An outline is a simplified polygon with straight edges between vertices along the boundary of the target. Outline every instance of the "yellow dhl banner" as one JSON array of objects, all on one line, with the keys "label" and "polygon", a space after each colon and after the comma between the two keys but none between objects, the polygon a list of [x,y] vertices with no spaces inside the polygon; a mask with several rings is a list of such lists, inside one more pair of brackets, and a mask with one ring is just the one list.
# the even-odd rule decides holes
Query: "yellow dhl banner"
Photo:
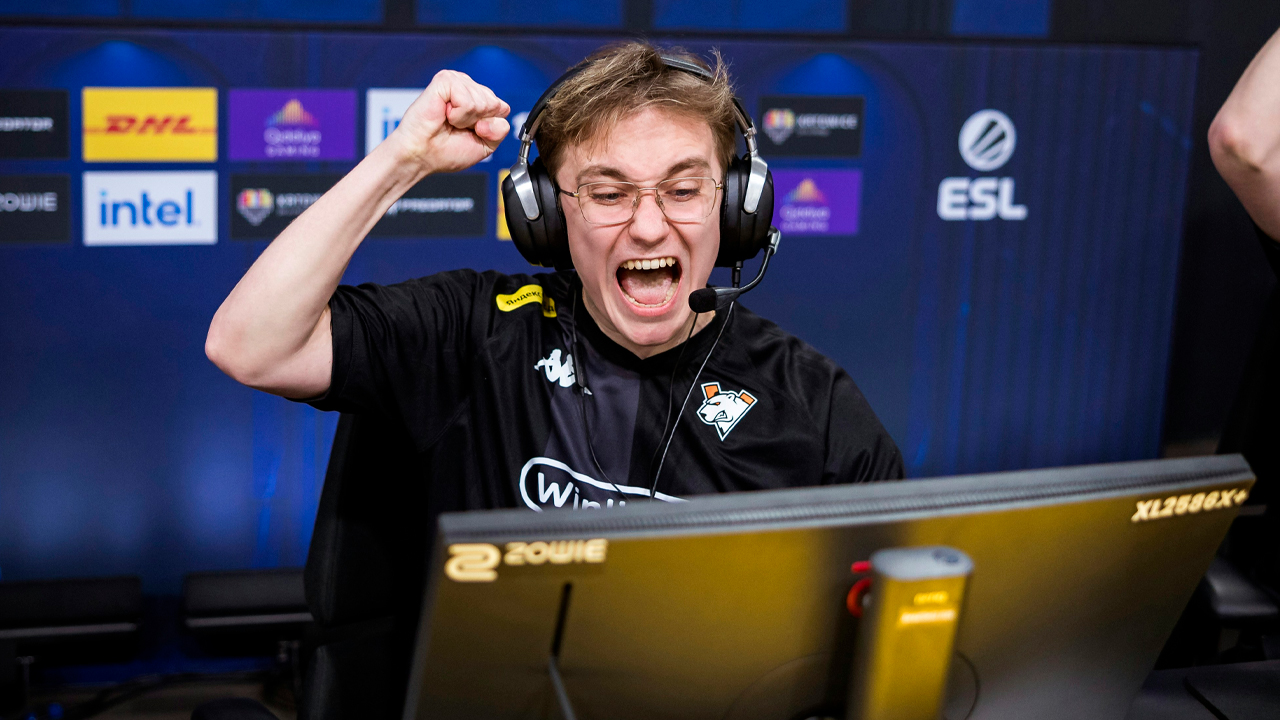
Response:
[{"label": "yellow dhl banner", "polygon": [[105,88],[85,87],[83,91],[83,160],[88,161],[216,161],[218,146],[216,88]]}]

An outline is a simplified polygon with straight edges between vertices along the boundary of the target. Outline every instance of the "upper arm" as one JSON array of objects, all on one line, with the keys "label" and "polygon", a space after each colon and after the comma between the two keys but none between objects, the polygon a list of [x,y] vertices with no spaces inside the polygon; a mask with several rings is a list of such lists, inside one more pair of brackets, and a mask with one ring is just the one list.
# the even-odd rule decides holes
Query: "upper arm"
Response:
[{"label": "upper arm", "polygon": [[248,384],[260,390],[292,399],[314,398],[326,394],[330,386],[333,362],[332,311],[326,307],[302,348],[284,362],[273,368],[263,377]]}]

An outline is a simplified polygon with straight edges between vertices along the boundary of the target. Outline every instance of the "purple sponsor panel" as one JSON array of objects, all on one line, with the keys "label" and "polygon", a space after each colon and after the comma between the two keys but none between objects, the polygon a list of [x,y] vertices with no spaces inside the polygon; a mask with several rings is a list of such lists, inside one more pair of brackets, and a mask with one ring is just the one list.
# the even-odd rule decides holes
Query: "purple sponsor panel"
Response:
[{"label": "purple sponsor panel", "polygon": [[772,172],[775,186],[775,205],[774,224],[786,235],[855,235],[859,229],[862,171],[857,169],[845,170],[809,170],[779,169]]},{"label": "purple sponsor panel", "polygon": [[232,160],[349,160],[355,157],[356,119],[356,93],[352,90],[261,90],[231,89],[229,95],[229,153]]}]

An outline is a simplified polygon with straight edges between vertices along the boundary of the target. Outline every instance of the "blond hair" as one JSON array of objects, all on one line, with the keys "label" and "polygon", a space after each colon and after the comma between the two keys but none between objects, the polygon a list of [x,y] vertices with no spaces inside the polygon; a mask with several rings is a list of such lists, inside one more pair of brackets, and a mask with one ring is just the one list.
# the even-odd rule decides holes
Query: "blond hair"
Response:
[{"label": "blond hair", "polygon": [[[611,129],[625,117],[647,108],[659,108],[680,116],[707,122],[713,134],[716,155],[726,170],[735,152],[735,125],[734,94],[725,63],[717,51],[713,51],[714,68],[701,58],[680,48],[661,49],[645,42],[631,41],[602,48],[589,57],[585,68],[565,82],[548,102],[541,116],[536,136],[540,156],[554,179],[569,146],[585,146],[606,141]],[[676,58],[705,68],[712,77],[708,80],[664,64],[663,56]]]}]

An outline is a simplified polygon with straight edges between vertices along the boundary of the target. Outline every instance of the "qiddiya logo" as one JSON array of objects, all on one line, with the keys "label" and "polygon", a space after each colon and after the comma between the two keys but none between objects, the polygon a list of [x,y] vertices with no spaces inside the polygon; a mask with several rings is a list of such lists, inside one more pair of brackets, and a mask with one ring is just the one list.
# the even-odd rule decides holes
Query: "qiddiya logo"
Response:
[{"label": "qiddiya logo", "polygon": [[806,178],[785,196],[783,205],[780,210],[783,232],[803,233],[810,232],[823,233],[827,232],[831,215],[831,209],[827,203],[827,198],[812,178]]},{"label": "qiddiya logo", "polygon": [[267,119],[263,137],[266,144],[265,151],[268,158],[286,158],[290,157],[309,158],[319,157],[322,135],[317,118],[305,109],[299,99],[293,98]]},{"label": "qiddiya logo", "polygon": [[[949,177],[942,180],[938,188],[937,211],[940,218],[947,221],[988,221],[998,218],[1008,221],[1022,221],[1027,217],[1027,207],[1015,202],[1016,180],[1012,177],[988,177]],[[1010,161],[1016,147],[1017,136],[1015,126],[1008,116],[998,110],[985,109],[975,113],[966,120],[959,133],[958,146],[961,157],[968,166],[979,172],[991,172],[1000,168]]]}]

